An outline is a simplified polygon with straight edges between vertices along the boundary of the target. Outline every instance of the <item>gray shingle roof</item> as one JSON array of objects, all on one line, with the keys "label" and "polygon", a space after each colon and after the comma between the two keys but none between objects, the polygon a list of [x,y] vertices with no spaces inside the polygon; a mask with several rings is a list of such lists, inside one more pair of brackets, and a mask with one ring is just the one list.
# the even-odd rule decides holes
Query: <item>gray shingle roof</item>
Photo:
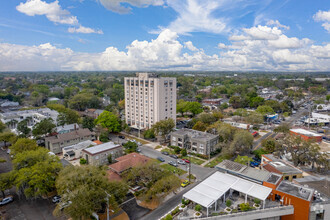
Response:
[{"label": "gray shingle roof", "polygon": [[46,137],[44,142],[57,143],[74,139],[81,138],[86,136],[95,135],[95,132],[92,132],[88,129],[79,129],[74,131],[62,134],[59,134],[55,136]]}]

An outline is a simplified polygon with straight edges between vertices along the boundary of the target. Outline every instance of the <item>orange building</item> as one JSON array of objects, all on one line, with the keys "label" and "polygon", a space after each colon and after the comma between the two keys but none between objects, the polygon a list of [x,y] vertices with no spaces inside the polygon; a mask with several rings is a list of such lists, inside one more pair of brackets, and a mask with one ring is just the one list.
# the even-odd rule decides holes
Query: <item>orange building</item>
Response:
[{"label": "orange building", "polygon": [[[314,193],[314,189],[308,188],[286,181],[282,181],[272,192],[268,198],[274,201],[280,201],[282,205],[293,205],[294,209],[294,214],[280,217],[283,220],[307,220],[309,219],[311,203],[313,201]],[[263,184],[266,186],[268,184]]]},{"label": "orange building", "polygon": [[314,133],[304,129],[290,129],[290,134],[293,135],[297,135],[301,137],[303,139],[307,141],[310,140],[318,142],[321,142],[322,140],[322,136],[318,134]]}]

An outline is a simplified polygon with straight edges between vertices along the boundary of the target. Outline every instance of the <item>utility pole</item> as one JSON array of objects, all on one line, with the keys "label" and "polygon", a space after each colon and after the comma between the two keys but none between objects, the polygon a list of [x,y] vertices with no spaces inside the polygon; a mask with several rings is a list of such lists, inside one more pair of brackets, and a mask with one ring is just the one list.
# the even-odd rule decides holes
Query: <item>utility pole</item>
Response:
[{"label": "utility pole", "polygon": [[105,191],[105,192],[107,196],[107,220],[110,220],[109,213],[110,209],[109,211],[109,199],[110,195]]},{"label": "utility pole", "polygon": [[189,178],[189,182],[190,184],[191,176],[191,156],[189,153],[189,175],[188,173]]}]

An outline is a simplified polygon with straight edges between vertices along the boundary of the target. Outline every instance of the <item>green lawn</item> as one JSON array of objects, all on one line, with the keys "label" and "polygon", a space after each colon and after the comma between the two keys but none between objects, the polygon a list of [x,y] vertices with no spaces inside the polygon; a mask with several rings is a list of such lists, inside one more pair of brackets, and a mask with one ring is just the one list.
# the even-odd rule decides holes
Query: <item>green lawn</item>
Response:
[{"label": "green lawn", "polygon": [[168,170],[173,173],[174,172],[180,176],[186,173],[187,173],[187,172],[179,168],[177,168],[168,164],[163,164],[161,165],[160,165],[163,169]]},{"label": "green lawn", "polygon": [[219,156],[209,163],[204,166],[207,167],[213,167],[220,163],[221,162],[226,159],[230,159],[230,157],[222,156],[223,155]]},{"label": "green lawn", "polygon": [[182,159],[187,159],[191,162],[195,164],[200,165],[205,162],[205,160],[199,159],[198,158],[185,156],[186,157],[182,157]]}]

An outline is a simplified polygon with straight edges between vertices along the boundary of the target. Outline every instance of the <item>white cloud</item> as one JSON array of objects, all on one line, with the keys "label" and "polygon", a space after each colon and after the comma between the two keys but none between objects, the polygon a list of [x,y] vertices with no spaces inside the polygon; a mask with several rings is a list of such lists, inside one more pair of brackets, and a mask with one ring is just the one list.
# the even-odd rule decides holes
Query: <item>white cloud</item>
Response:
[{"label": "white cloud", "polygon": [[271,26],[275,26],[279,28],[283,28],[287,30],[291,29],[290,28],[289,26],[283,25],[277,20],[273,21],[275,20],[270,20],[268,21],[267,21],[266,25]]},{"label": "white cloud", "polygon": [[323,11],[319,10],[313,17],[315,21],[320,22],[325,22],[322,25],[325,29],[326,30],[330,33],[330,10],[328,11]]},{"label": "white cloud", "polygon": [[[129,70],[133,71],[144,70],[226,70],[244,71],[253,70],[286,71],[330,71],[330,43],[326,45],[313,45],[312,41],[308,39],[289,38],[275,27],[258,27],[262,30],[277,35],[277,39],[269,38],[264,38],[259,39],[251,37],[250,33],[255,31],[255,28],[246,29],[242,30],[242,36],[246,39],[232,41],[232,44],[227,45],[219,43],[218,47],[227,50],[219,50],[219,54],[206,54],[203,49],[197,48],[190,42],[180,42],[178,34],[168,29],[164,30],[154,39],[150,41],[141,41],[135,40],[122,51],[112,46],[107,48],[102,53],[85,53],[75,52],[68,48],[59,48],[49,43],[42,44],[38,46],[25,46],[12,44],[0,43],[0,71],[23,71],[58,70],[78,70],[82,71],[93,70]],[[190,49],[186,52],[183,48]]]},{"label": "white cloud", "polygon": [[315,21],[326,21],[330,22],[330,10],[328,11],[323,11],[319,10],[313,17]]},{"label": "white cloud", "polygon": [[80,24],[79,28],[72,27],[68,28],[68,32],[73,33],[81,33],[88,34],[90,33],[103,34],[103,31],[101,30],[97,30],[87,27],[85,27],[81,25]]},{"label": "white cloud", "polygon": [[[44,1],[40,0],[27,0],[25,3],[21,2],[16,8],[19,12],[23,13],[29,16],[42,15],[46,15],[47,19],[57,24],[62,24],[78,26],[79,24],[77,17],[72,15],[71,14],[68,10],[62,9],[60,5],[59,4],[58,0],[53,1],[55,2],[48,3]],[[100,30],[97,30],[97,31],[91,28],[85,27],[84,27],[80,25],[79,28],[72,27],[67,30],[71,33],[96,33],[100,34],[104,33]]]},{"label": "white cloud", "polygon": [[330,23],[323,23],[322,25],[330,34]]},{"label": "white cloud", "polygon": [[69,11],[62,9],[57,0],[51,3],[49,3],[39,0],[29,0],[25,3],[21,2],[16,8],[19,12],[23,13],[29,16],[41,15],[45,15],[49,20],[55,23],[74,25],[78,24],[78,20],[77,20],[76,16],[72,16]]},{"label": "white cloud", "polygon": [[184,43],[185,47],[190,50],[193,51],[198,51],[198,50],[193,44],[191,41],[188,41]]},{"label": "white cloud", "polygon": [[164,5],[164,1],[162,0],[99,0],[102,5],[109,10],[122,14],[125,14],[130,12],[132,8],[123,6],[122,3],[130,4],[131,5],[137,7],[147,7],[151,5],[155,6],[159,6]]},{"label": "white cloud", "polygon": [[167,28],[180,34],[185,34],[193,32],[199,32],[222,33],[228,31],[229,27],[227,27],[225,19],[216,17],[212,14],[222,6],[227,1],[203,0],[168,0],[167,3],[169,7],[170,7],[178,13],[178,17],[173,21],[169,25]]},{"label": "white cloud", "polygon": [[218,46],[219,49],[227,49],[227,46],[223,43],[219,43]]}]

